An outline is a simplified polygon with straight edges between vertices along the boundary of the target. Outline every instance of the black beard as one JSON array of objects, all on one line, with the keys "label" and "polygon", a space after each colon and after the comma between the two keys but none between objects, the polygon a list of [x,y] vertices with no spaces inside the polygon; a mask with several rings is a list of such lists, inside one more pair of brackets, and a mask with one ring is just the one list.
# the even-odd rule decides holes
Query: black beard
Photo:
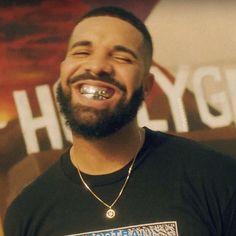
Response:
[{"label": "black beard", "polygon": [[[114,133],[119,130],[130,122],[136,117],[138,110],[142,103],[144,99],[143,88],[141,87],[134,92],[130,100],[127,104],[125,103],[126,97],[124,94],[113,111],[103,110],[98,110],[94,108],[87,107],[80,105],[72,106],[71,101],[71,95],[65,95],[61,86],[59,83],[57,90],[57,98],[60,108],[61,113],[64,115],[67,125],[69,126],[73,133],[77,134],[87,139],[96,139],[105,137],[110,135]],[[79,117],[81,112],[92,112],[96,117],[96,122],[90,122]]]}]

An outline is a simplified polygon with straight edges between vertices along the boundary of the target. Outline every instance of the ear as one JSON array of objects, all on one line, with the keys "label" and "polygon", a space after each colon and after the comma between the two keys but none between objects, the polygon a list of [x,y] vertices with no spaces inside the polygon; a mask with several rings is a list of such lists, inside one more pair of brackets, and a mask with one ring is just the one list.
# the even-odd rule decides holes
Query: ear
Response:
[{"label": "ear", "polygon": [[152,73],[148,73],[144,79],[143,83],[143,87],[144,97],[145,98],[149,95],[152,89],[154,81],[154,75]]}]

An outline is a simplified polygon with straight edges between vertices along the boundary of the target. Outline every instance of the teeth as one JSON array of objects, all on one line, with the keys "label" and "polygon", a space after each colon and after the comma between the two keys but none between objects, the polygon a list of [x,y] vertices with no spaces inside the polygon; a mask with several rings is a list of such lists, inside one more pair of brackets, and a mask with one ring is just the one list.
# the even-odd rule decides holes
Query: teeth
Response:
[{"label": "teeth", "polygon": [[84,86],[86,85],[82,86],[80,92],[83,94],[92,94],[96,93],[97,90],[96,87],[90,86]]},{"label": "teeth", "polygon": [[92,94],[84,94],[84,96],[86,96],[88,98],[98,100],[105,100],[106,98],[100,95]]},{"label": "teeth", "polygon": [[94,86],[90,85],[82,85],[80,89],[80,93],[85,95],[86,97],[91,98],[98,100],[103,100],[109,98],[111,95],[111,91],[109,91],[109,89],[101,87]]}]

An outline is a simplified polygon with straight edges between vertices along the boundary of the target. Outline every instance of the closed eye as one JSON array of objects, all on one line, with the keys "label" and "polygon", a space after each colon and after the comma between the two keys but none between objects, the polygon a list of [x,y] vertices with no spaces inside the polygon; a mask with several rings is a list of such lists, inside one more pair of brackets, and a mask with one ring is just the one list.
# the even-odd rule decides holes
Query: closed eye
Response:
[{"label": "closed eye", "polygon": [[133,60],[128,57],[122,56],[113,56],[113,59],[118,62],[123,63],[128,63],[129,64],[133,62]]},{"label": "closed eye", "polygon": [[83,57],[90,55],[90,52],[87,50],[77,50],[79,51],[75,50],[77,51],[72,52],[72,55],[76,56]]}]

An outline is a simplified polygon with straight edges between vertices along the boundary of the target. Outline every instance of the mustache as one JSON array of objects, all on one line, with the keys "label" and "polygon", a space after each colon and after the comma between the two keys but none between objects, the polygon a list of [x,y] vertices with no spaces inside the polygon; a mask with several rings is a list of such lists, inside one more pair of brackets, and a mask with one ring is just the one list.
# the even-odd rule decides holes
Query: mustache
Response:
[{"label": "mustache", "polygon": [[85,72],[85,73],[71,77],[68,81],[67,84],[72,84],[76,82],[88,80],[93,80],[105,82],[110,84],[116,87],[121,90],[121,91],[126,92],[126,89],[127,90],[125,86],[116,80],[111,76],[110,75],[105,73],[97,76],[89,72]]}]

